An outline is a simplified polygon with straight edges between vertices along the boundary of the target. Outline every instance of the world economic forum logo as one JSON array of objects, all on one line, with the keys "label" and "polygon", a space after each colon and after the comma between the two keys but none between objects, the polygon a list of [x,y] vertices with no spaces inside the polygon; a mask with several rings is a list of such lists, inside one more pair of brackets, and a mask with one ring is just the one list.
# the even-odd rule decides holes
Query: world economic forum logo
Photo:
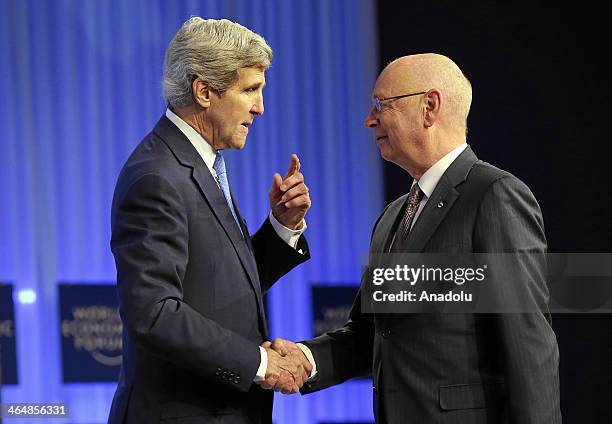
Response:
[{"label": "world economic forum logo", "polygon": [[92,305],[90,306],[76,306],[72,308],[72,319],[62,321],[61,325],[62,331],[62,337],[71,338],[74,350],[86,350],[94,360],[103,365],[110,366],[117,366],[121,364],[122,358],[122,325],[117,308],[103,305]]},{"label": "world economic forum logo", "polygon": [[115,284],[60,284],[60,315],[62,348],[63,382],[84,382],[113,381],[117,380],[122,359],[122,324],[119,314]]}]

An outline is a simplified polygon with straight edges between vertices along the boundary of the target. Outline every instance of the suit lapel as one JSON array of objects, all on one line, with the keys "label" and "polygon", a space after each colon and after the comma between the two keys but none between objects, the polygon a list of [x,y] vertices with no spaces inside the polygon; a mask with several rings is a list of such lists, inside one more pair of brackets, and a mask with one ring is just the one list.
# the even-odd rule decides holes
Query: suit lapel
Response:
[{"label": "suit lapel", "polygon": [[[432,194],[400,249],[400,252],[413,253],[422,252],[428,242],[461,194],[455,188],[466,180],[467,176],[474,165],[478,160],[469,146],[468,146],[449,167],[441,177]],[[382,218],[373,237],[372,249],[374,253],[389,252],[392,240],[403,213],[407,195],[404,195],[391,204],[387,210],[388,215]],[[377,314],[375,318],[379,325],[384,325],[394,318],[397,314]],[[384,250],[373,250],[377,247],[384,247]]]},{"label": "suit lapel", "polygon": [[[246,222],[242,216],[236,201],[231,193],[233,203],[242,231],[245,236],[245,243],[250,253],[249,258],[251,259],[248,264],[252,267],[251,271],[253,274],[258,276],[257,265],[255,261],[255,253]],[[269,336],[267,323],[267,319],[263,302],[263,295],[261,291],[260,283],[257,283],[254,287],[257,294],[257,300],[262,319],[262,327],[261,329],[264,340],[268,340]]]},{"label": "suit lapel", "polygon": [[[154,132],[159,135],[172,151],[181,165],[192,168],[192,178],[207,202],[213,214],[219,222],[224,230],[235,250],[247,274],[249,280],[256,294],[258,304],[263,318],[263,311],[262,296],[254,257],[238,228],[224,197],[215,180],[203,160],[183,133],[166,117],[162,116],[155,127]],[[249,233],[245,232],[245,238]]]},{"label": "suit lapel", "polygon": [[464,182],[473,166],[477,162],[477,158],[469,146],[451,164],[441,177],[433,192],[402,246],[401,251],[411,253],[421,252],[446,216],[460,195],[455,187]]},{"label": "suit lapel", "polygon": [[421,252],[444,218],[456,200],[459,194],[448,179],[445,174],[443,174],[432,194],[410,232],[401,249],[402,252]]},{"label": "suit lapel", "polygon": [[236,200],[233,195],[233,193],[231,193],[233,205],[239,221],[242,232],[245,236],[244,238],[251,253],[254,255],[254,250],[251,239],[249,235],[247,224],[242,215],[237,204]]},{"label": "suit lapel", "polygon": [[[258,276],[257,265],[255,261],[255,254],[250,235],[249,234],[247,225],[241,214],[236,201],[232,194],[231,194],[234,207],[236,213],[243,233],[245,236],[244,241],[250,253],[248,263],[251,268],[251,273]],[[267,319],[263,302],[263,295],[262,295],[260,283],[259,282],[253,286],[257,294],[257,302],[261,317],[261,330],[264,340],[268,340],[269,336],[267,323]]]},{"label": "suit lapel", "polygon": [[385,215],[379,222],[376,230],[373,235],[372,242],[372,253],[376,253],[376,254],[389,252],[389,251],[396,229],[403,212],[407,196],[405,194],[388,206]]},{"label": "suit lapel", "polygon": [[[226,234],[229,238],[241,262],[247,273],[250,282],[256,294],[258,306],[263,317],[263,306],[261,289],[257,272],[257,268],[254,257],[241,233],[222,193],[206,165],[203,162],[202,165],[194,168],[192,176],[197,185],[209,204],[213,213],[217,218],[221,224]],[[234,206],[240,222],[242,219],[234,200]],[[247,230],[243,225],[242,227],[245,237],[249,237]]]}]

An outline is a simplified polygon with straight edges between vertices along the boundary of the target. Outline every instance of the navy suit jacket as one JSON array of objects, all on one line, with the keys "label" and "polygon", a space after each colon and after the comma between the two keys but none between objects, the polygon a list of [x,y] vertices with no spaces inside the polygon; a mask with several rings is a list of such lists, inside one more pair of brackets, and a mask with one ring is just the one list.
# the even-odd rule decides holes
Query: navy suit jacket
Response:
[{"label": "navy suit jacket", "polygon": [[[556,424],[561,422],[558,372],[559,352],[547,309],[548,295],[542,262],[528,260],[534,255],[525,255],[522,272],[530,276],[529,287],[520,288],[529,292],[534,303],[533,313],[471,314],[362,314],[361,296],[366,290],[359,291],[347,323],[343,328],[304,343],[311,349],[318,369],[317,378],[304,386],[303,393],[316,391],[359,375],[371,374],[374,382],[374,405],[378,424],[434,423],[463,424]],[[417,253],[544,253],[546,249],[543,222],[539,206],[529,189],[514,176],[477,159],[469,146],[446,170],[399,251]],[[370,248],[373,255],[388,251],[407,200],[403,195],[384,210],[374,227]],[[369,284],[365,272],[362,284]]]},{"label": "navy suit jacket", "polygon": [[271,423],[272,393],[261,389],[252,382],[260,363],[259,345],[269,337],[261,295],[279,278],[310,256],[303,236],[297,245],[301,253],[287,245],[276,233],[267,219],[252,239],[236,206],[245,239],[241,234],[222,193],[204,162],[190,142],[176,126],[163,116],[150,134],[145,137],[128,159],[119,176],[112,205],[112,250],[115,258],[120,312],[123,323],[123,361],[119,382],[109,417],[109,423],[187,422],[264,423]]}]

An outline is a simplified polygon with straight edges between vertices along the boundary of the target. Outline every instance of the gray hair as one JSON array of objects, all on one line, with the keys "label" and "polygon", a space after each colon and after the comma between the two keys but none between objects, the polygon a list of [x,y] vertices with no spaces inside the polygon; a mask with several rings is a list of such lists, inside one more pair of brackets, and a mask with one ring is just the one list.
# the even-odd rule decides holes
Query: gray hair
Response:
[{"label": "gray hair", "polygon": [[272,58],[272,49],[260,35],[237,23],[225,19],[219,20],[191,17],[181,27],[170,42],[165,55],[163,77],[163,95],[167,105],[173,108],[178,108],[190,105],[193,101],[191,84],[196,76],[206,81],[215,92],[222,94],[237,78],[238,69],[245,67],[260,67],[267,69],[270,65]]}]

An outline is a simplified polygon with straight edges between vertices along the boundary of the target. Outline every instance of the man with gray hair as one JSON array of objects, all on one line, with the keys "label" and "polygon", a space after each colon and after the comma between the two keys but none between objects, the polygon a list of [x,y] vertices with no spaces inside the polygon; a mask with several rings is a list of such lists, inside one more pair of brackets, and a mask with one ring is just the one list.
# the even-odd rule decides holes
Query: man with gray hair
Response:
[{"label": "man with gray hair", "polygon": [[[363,303],[371,305],[369,273],[365,272],[348,321],[344,327],[298,345],[282,339],[273,340],[272,347],[287,357],[300,358],[308,355],[313,365],[312,377],[305,384],[303,393],[314,392],[360,375],[372,374],[375,415],[378,424],[435,423],[462,424],[556,424],[561,422],[559,399],[559,352],[547,308],[548,294],[541,262],[525,260],[522,270],[529,279],[513,275],[504,280],[521,292],[529,291],[533,305],[524,305],[527,313],[370,313],[371,309],[362,310]],[[466,142],[467,122],[472,96],[471,84],[453,61],[439,54],[421,54],[399,58],[388,65],[378,77],[372,95],[373,105],[364,124],[372,130],[382,157],[404,169],[414,180],[408,193],[388,205],[375,223],[370,246],[373,257],[386,253],[412,253],[468,255],[478,253],[544,254],[546,247],[541,211],[531,191],[516,177],[478,159]]]},{"label": "man with gray hair", "polygon": [[311,371],[309,362],[285,358],[269,348],[268,333],[262,295],[275,281],[310,256],[303,233],[306,228],[304,217],[311,204],[297,156],[293,155],[285,177],[275,173],[269,195],[271,212],[261,228],[251,237],[230,190],[222,150],[243,148],[253,120],[264,113],[263,96],[266,72],[273,53],[261,36],[238,24],[225,20],[205,20],[194,16],[184,23],[168,45],[164,65],[163,92],[168,108],[154,128],[134,150],[119,175],[112,206],[112,249],[116,264],[120,312],[123,323],[123,360],[120,377],[108,423],[190,422],[271,423],[272,394],[259,386],[273,387],[286,393],[297,392]]}]

